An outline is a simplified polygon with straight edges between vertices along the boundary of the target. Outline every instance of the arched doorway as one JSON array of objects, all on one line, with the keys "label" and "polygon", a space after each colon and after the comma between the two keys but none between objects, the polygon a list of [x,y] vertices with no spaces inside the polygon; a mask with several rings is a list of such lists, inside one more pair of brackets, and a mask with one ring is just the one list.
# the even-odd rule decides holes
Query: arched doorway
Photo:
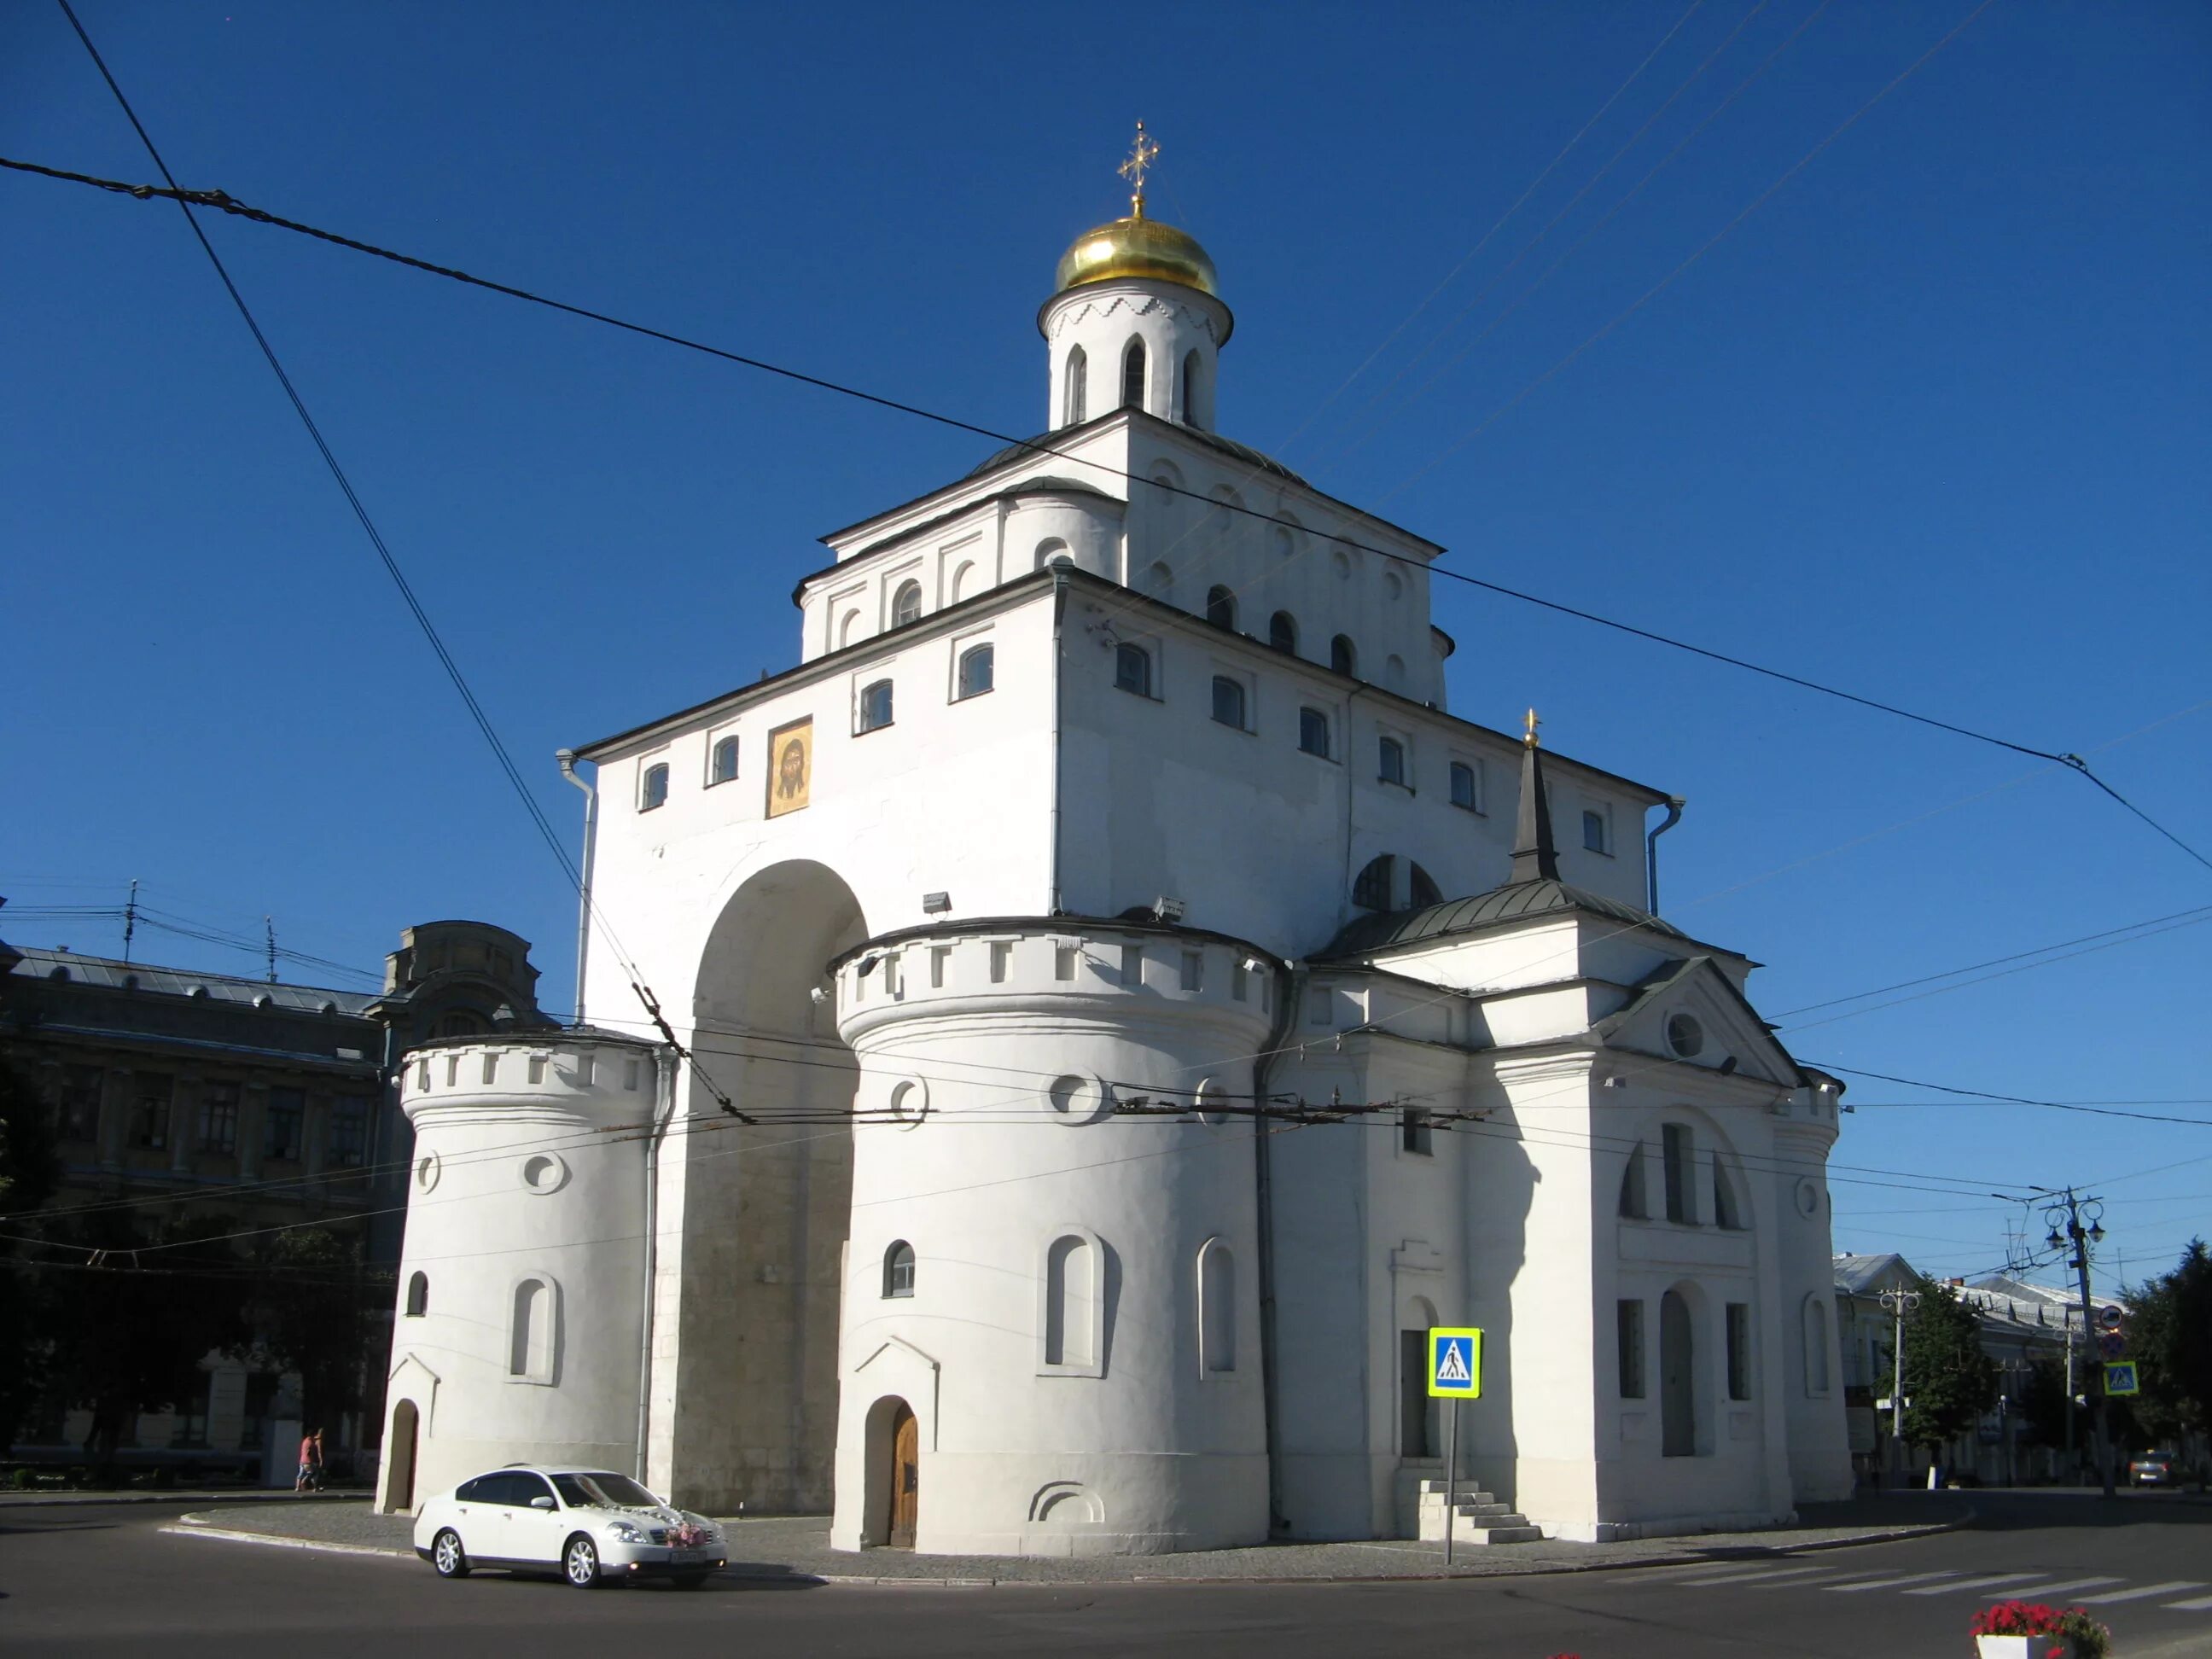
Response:
[{"label": "arched doorway", "polygon": [[419,1410],[411,1400],[402,1399],[394,1407],[386,1440],[386,1455],[389,1462],[386,1508],[387,1513],[411,1513],[414,1508],[413,1492],[419,1425]]},{"label": "arched doorway", "polygon": [[1696,1407],[1693,1323],[1688,1302],[1678,1290],[1668,1290],[1662,1297],[1660,1311],[1660,1360],[1662,1389],[1662,1455],[1688,1456],[1696,1455]]},{"label": "arched doorway", "polygon": [[[703,946],[686,1040],[697,1060],[685,1105],[697,1119],[725,1127],[669,1138],[663,1152],[662,1194],[672,1192],[671,1163],[680,1165],[682,1279],[676,1407],[662,1455],[679,1501],[701,1508],[735,1504],[802,1513],[828,1510],[833,1498],[841,1256],[850,1222],[851,1130],[838,1121],[854,1103],[858,1066],[839,1036],[826,964],[867,935],[859,900],[836,872],[811,860],[788,860],[754,872],[726,901]],[[717,1088],[756,1123],[738,1126],[720,1118]],[[663,1218],[661,1250],[675,1249],[673,1217]]]},{"label": "arched doorway", "polygon": [[914,1548],[919,1508],[919,1424],[910,1407],[902,1400],[896,1402],[887,1425],[889,1438],[886,1545],[891,1548]]}]

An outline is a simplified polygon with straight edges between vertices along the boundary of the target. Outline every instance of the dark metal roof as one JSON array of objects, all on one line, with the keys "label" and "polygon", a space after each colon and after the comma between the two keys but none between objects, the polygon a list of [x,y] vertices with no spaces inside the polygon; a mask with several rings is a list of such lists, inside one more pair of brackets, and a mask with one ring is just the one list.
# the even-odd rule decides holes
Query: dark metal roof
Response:
[{"label": "dark metal roof", "polygon": [[[1291,469],[1257,449],[1208,430],[1176,422],[1176,429],[1195,442],[1259,470],[1310,489],[1305,479]],[[1001,448],[966,474],[965,478],[976,478],[1001,466],[1027,459],[1041,459],[1066,442],[1066,428]]]},{"label": "dark metal roof", "polygon": [[1319,955],[1322,958],[1358,957],[1558,913],[1578,911],[1675,938],[1686,938],[1677,928],[1641,909],[1553,878],[1510,884],[1479,895],[1411,910],[1384,913],[1358,918],[1346,926]]},{"label": "dark metal roof", "polygon": [[377,994],[307,987],[190,970],[169,969],[46,949],[25,948],[12,971],[18,977],[68,981],[103,988],[207,1000],[245,1006],[269,1006],[292,1012],[359,1016],[377,999]]}]

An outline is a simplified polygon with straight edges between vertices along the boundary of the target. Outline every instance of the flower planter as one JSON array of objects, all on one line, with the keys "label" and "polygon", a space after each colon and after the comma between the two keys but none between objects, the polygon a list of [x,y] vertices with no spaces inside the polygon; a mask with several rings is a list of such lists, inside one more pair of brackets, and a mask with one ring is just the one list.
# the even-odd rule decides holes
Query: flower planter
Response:
[{"label": "flower planter", "polygon": [[1980,1659],[2065,1659],[2065,1638],[2051,1635],[1979,1635],[1975,1638]]}]

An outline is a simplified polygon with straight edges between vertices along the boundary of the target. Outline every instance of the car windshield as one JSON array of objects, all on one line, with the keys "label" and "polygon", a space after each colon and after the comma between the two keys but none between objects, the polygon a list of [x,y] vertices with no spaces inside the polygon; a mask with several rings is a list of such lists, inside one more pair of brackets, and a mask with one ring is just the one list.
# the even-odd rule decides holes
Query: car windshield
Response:
[{"label": "car windshield", "polygon": [[564,1503],[570,1507],[633,1508],[659,1508],[660,1500],[630,1478],[611,1473],[596,1473],[586,1474],[561,1474],[551,1477]]}]

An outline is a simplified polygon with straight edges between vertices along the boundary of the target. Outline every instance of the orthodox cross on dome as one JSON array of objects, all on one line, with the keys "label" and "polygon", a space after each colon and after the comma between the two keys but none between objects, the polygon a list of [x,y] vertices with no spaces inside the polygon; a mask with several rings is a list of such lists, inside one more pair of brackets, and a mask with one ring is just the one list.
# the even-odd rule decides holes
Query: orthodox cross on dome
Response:
[{"label": "orthodox cross on dome", "polygon": [[1146,177],[1159,151],[1159,147],[1146,133],[1144,122],[1139,118],[1136,124],[1136,132],[1130,155],[1117,169],[1118,173],[1129,181],[1132,188],[1132,217],[1143,217],[1145,198],[1144,185]]},{"label": "orthodox cross on dome", "polygon": [[1532,707],[1527,710],[1524,721],[1524,745],[1532,748],[1539,746],[1538,728],[1542,724],[1535,710]]}]

